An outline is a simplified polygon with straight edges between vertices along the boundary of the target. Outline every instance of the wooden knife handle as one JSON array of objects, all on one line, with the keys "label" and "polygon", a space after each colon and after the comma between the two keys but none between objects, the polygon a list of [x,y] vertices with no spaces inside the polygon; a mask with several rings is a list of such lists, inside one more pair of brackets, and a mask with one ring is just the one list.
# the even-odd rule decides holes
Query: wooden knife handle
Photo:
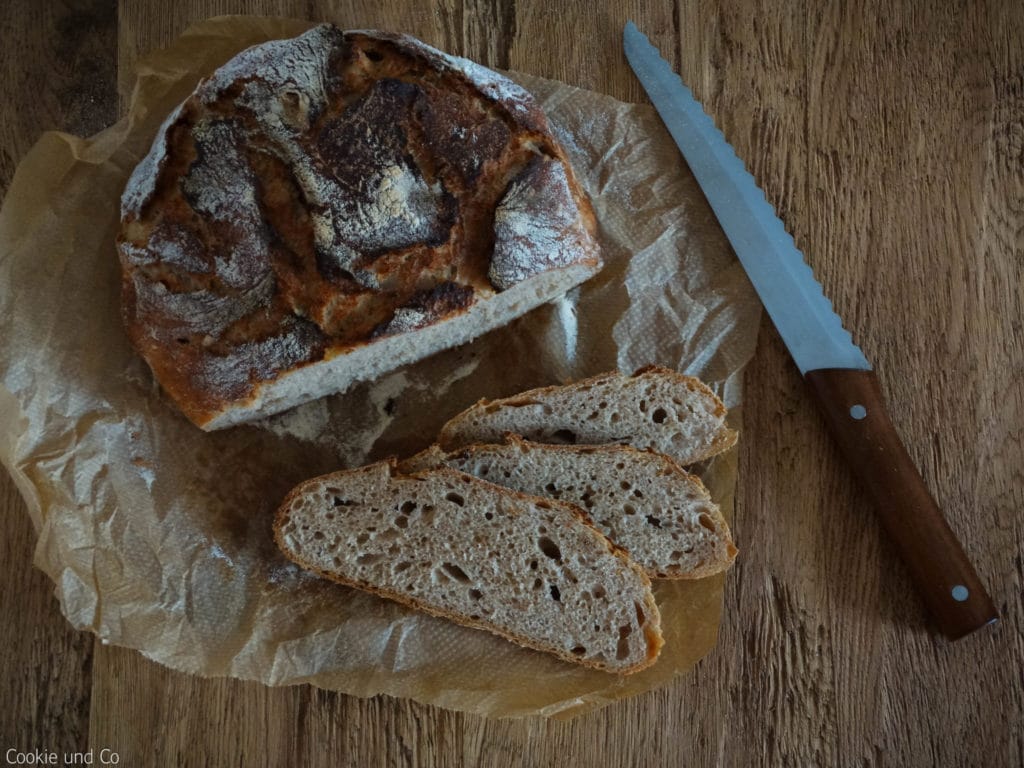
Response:
[{"label": "wooden knife handle", "polygon": [[807,372],[805,376],[847,460],[873,498],[881,523],[894,543],[927,607],[942,633],[952,639],[957,639],[999,619],[993,603],[913,463],[889,419],[875,373],[871,371],[839,369],[821,369]]}]

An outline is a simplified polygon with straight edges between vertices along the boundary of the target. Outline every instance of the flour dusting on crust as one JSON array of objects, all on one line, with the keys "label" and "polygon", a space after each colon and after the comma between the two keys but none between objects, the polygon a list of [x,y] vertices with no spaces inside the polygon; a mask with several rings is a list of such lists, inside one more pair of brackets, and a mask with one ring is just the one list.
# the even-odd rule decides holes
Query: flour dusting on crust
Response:
[{"label": "flour dusting on crust", "polygon": [[159,281],[146,280],[137,274],[134,278],[137,311],[144,315],[162,315],[166,321],[154,329],[154,333],[170,342],[192,334],[217,337],[234,323],[254,311],[268,304],[273,292],[272,280],[268,278],[249,291],[228,297],[220,296],[208,291],[171,291]]},{"label": "flour dusting on crust", "polygon": [[[303,94],[322,108],[327,98],[325,83],[330,55],[341,44],[342,32],[331,25],[320,25],[293,39],[277,40],[257,45],[243,51],[220,68],[199,87],[198,94],[205,103],[212,103],[239,82],[246,82],[246,97],[241,100],[261,115],[274,114],[274,106],[269,103],[271,99],[290,90]],[[257,93],[265,93],[265,100],[252,98]]]},{"label": "flour dusting on crust", "polygon": [[[596,244],[586,233],[593,220],[539,109],[527,91],[496,73],[403,36],[377,32],[347,33],[323,24],[294,39],[271,41],[245,50],[204,81],[164,123],[150,151],[135,170],[124,193],[120,247],[126,328],[169,396],[199,425],[226,421],[245,411],[258,417],[380,375],[402,364],[394,354],[374,358],[368,348],[379,342],[400,351],[405,362],[469,340],[482,329],[464,320],[477,311],[494,328],[578,283],[601,266]],[[483,304],[515,284],[563,265],[580,268],[537,285],[526,301],[496,302],[494,312]]]},{"label": "flour dusting on crust", "polygon": [[449,54],[408,35],[382,33],[376,30],[353,30],[348,33],[396,41],[416,49],[431,60],[434,65],[463,75],[476,87],[491,99],[502,104],[523,116],[533,116],[536,112],[535,99],[526,89],[504,76],[471,60]]},{"label": "flour dusting on crust", "polygon": [[158,176],[167,158],[167,133],[171,125],[177,121],[185,105],[184,103],[169,114],[159,128],[150,150],[133,171],[128,181],[121,200],[121,218],[131,215],[139,215],[143,207],[154,193]]},{"label": "flour dusting on crust", "polygon": [[580,223],[578,209],[573,199],[563,164],[548,158],[537,157],[513,180],[496,210],[494,226],[495,241],[489,274],[490,281],[499,289],[506,289],[548,269],[568,266],[576,262],[580,251],[594,245],[591,236]]},{"label": "flour dusting on crust", "polygon": [[282,334],[256,341],[247,341],[235,347],[227,354],[206,356],[201,368],[195,374],[195,382],[213,391],[230,391],[243,389],[250,376],[269,378],[282,366],[289,367],[308,361],[317,347],[317,336],[306,323],[291,321]]}]

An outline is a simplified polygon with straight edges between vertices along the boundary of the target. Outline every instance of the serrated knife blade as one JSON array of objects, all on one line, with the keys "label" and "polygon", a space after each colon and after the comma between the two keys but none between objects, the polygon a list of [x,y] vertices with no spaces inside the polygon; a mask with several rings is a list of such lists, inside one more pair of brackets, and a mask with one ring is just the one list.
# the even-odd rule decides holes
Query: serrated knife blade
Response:
[{"label": "serrated knife blade", "polygon": [[925,603],[943,633],[954,640],[997,620],[997,613],[985,589],[913,463],[887,415],[878,382],[863,352],[855,345],[807,263],[757,183],[707,113],[643,33],[630,21],[624,29],[624,49],[628,60],[690,168],[791,355],[807,381],[843,453],[873,498],[881,523],[893,541]]}]

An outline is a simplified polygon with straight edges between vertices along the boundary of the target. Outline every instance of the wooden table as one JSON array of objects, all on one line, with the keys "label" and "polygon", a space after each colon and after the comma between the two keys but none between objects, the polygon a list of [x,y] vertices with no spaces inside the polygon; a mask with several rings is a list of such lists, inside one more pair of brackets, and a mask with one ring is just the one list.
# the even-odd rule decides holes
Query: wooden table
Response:
[{"label": "wooden table", "polygon": [[777,334],[766,321],[748,374],[735,531],[744,554],[728,580],[720,642],[694,672],[669,687],[567,722],[489,721],[386,697],[364,700],[305,687],[283,689],[179,675],[66,626],[45,576],[31,568],[35,533],[10,480],[1,471],[0,749],[117,752],[121,765],[541,766],[770,765],[1023,765],[1024,761],[1024,564],[1024,449],[1024,7],[1017,0],[1000,4],[861,0],[849,3],[706,1],[604,3],[513,0],[334,2],[327,0],[161,0],[128,2],[7,0],[0,24],[0,189],[6,191],[18,161],[45,129],[89,134],[117,119],[137,55],[166,43],[193,21],[225,12],[276,14],[403,30],[483,63],[555,78],[631,101],[644,98],[621,53],[621,26],[632,17],[673,60],[767,191],[879,374],[896,423],[1004,616],[1001,623],[953,645],[930,634],[919,601],[831,440]]}]

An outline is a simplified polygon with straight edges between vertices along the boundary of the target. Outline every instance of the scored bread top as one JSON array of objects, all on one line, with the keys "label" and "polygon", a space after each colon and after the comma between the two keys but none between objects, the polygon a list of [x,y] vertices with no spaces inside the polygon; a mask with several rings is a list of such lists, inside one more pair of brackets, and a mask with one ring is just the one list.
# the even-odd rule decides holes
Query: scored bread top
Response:
[{"label": "scored bread top", "polygon": [[404,475],[389,461],[335,473],[302,483],[283,501],[275,521],[275,539],[284,554],[303,567],[342,584],[358,587],[425,611],[492,632],[531,648],[553,653],[566,660],[607,671],[630,674],[653,663],[661,648],[660,617],[646,574],[566,503],[521,494],[447,468]]},{"label": "scored bread top", "polygon": [[[123,313],[129,336],[172,399],[195,422],[203,426],[237,404],[258,401],[261,388],[290,372],[464,315],[476,305],[543,273],[584,266],[574,285],[600,267],[593,214],[539,108],[526,91],[500,75],[405,36],[372,31],[348,32],[323,24],[294,39],[273,41],[245,50],[208,78],[163,124],[150,151],[133,173],[123,195],[119,248],[123,270]],[[470,338],[445,338],[447,347]]]}]

